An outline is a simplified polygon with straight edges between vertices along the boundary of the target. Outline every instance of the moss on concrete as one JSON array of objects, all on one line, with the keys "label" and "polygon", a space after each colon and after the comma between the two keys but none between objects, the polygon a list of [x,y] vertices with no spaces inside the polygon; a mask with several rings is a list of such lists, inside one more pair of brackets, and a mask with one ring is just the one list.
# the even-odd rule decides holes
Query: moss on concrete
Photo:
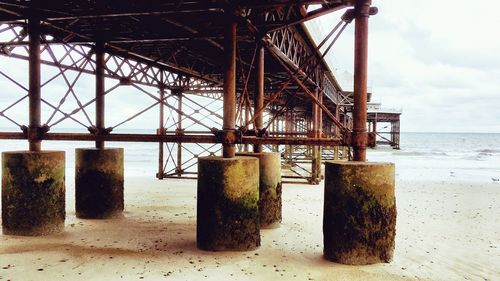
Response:
[{"label": "moss on concrete", "polygon": [[80,218],[107,218],[120,216],[124,208],[124,157],[122,148],[106,148],[102,149],[88,148],[76,149],[75,181],[76,215]]},{"label": "moss on concrete", "polygon": [[64,227],[65,213],[65,153],[61,151],[44,151],[38,152],[22,151],[2,152],[2,225],[4,234],[34,236],[45,235],[62,231]]},{"label": "moss on concrete", "polygon": [[258,203],[259,199],[258,182],[259,178],[258,165],[258,159],[249,157],[239,157],[228,159],[216,157],[199,157],[198,166],[197,226],[197,244],[200,249],[215,251],[230,250],[251,250],[260,246],[260,231]]},{"label": "moss on concrete", "polygon": [[239,153],[236,155],[255,157],[259,158],[259,199],[260,221],[261,228],[271,228],[278,227],[282,218],[282,190],[281,167],[281,158],[279,153],[271,152],[253,153]]},{"label": "moss on concrete", "polygon": [[326,178],[325,182],[324,215],[323,229],[324,237],[324,254],[326,259],[346,264],[369,264],[381,262],[389,262],[392,258],[394,247],[396,219],[396,209],[394,191],[394,165],[389,163],[337,162],[326,162],[325,166]]}]

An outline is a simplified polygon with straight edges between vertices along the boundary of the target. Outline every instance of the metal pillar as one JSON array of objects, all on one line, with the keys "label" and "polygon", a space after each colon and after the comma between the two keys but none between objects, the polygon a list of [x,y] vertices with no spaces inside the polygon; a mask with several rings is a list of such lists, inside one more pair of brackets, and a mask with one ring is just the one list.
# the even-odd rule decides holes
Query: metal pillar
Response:
[{"label": "metal pillar", "polygon": [[[264,106],[264,69],[265,53],[264,46],[260,45],[258,50],[256,70],[255,84],[254,107],[254,113],[256,116],[255,121],[256,129],[259,133],[263,128],[263,111],[261,110]],[[254,147],[254,152],[259,153],[263,151],[263,144],[255,144]]]},{"label": "metal pillar", "polygon": [[[334,160],[339,160],[339,146],[335,146],[334,149]],[[340,133],[339,126],[335,125],[333,132],[335,137],[339,137],[340,135]],[[335,109],[335,115],[338,120],[340,120],[340,106],[337,105]]]},{"label": "metal pillar", "polygon": [[[105,61],[104,42],[99,41],[95,43],[96,67],[95,73],[96,79],[95,89],[96,91],[96,127],[99,134],[105,131],[105,75],[104,77]],[[95,142],[96,148],[100,149],[104,149],[104,141],[99,140]]]},{"label": "metal pillar", "polygon": [[[227,14],[227,23],[225,27],[224,46],[224,68],[225,72],[224,81],[223,112],[223,130],[228,134],[235,131],[236,119],[236,37],[237,25],[232,16],[233,15]],[[235,147],[234,143],[227,143],[227,140],[223,145],[223,158],[233,158],[235,155]],[[226,140],[230,138],[226,135]]]},{"label": "metal pillar", "polygon": [[[293,126],[293,119],[292,121],[293,114],[292,109],[288,109],[286,113],[285,118],[285,133],[289,133],[294,131]],[[293,155],[293,146],[289,144],[285,146],[285,153],[286,163],[292,165],[293,163],[293,159],[292,161]]]},{"label": "metal pillar", "polygon": [[[178,99],[178,118],[176,134],[179,135],[183,135],[182,122],[182,91],[180,90],[176,90],[176,94]],[[181,176],[183,172],[182,165],[182,143],[178,141],[177,146],[177,162],[176,171],[177,175]]]},{"label": "metal pillar", "polygon": [[[321,107],[318,106],[318,116],[317,114],[318,122],[318,133],[317,137],[320,138],[324,137],[323,136],[323,112],[321,108]],[[323,103],[323,93],[318,88],[318,94],[317,92],[318,98],[318,99],[322,105]]]},{"label": "metal pillar", "polygon": [[[316,138],[322,138],[323,136],[323,112],[320,106],[317,106],[318,114],[317,113],[318,122],[318,126]],[[320,145],[316,146],[318,159],[317,160],[318,184],[319,182],[323,176],[322,175],[321,169],[322,161],[322,147],[323,146]],[[322,91],[318,88],[317,95],[319,100],[322,105],[323,103],[323,95]]]},{"label": "metal pillar", "polygon": [[[164,102],[165,90],[164,85],[160,85],[159,90],[160,99],[161,103],[159,105],[159,130],[158,128],[157,134],[161,135],[165,134],[164,121]],[[159,179],[163,179],[164,177],[163,165],[164,159],[164,144],[163,142],[159,142],[159,154],[158,169],[157,178]],[[161,74],[161,81],[163,81],[163,71]]]},{"label": "metal pillar", "polygon": [[31,18],[28,22],[29,44],[29,131],[28,129],[29,147],[29,151],[41,151],[41,139],[40,141],[39,136],[41,125],[41,89],[40,44],[40,20]]},{"label": "metal pillar", "polygon": [[[244,120],[245,124],[248,124],[250,119],[250,113],[251,107],[244,103],[245,105],[245,118]],[[244,143],[243,148],[245,152],[249,152],[249,145]],[[248,126],[246,126],[245,129],[248,129]]]},{"label": "metal pillar", "polygon": [[[318,146],[312,146],[311,179],[310,178],[311,183],[315,184],[319,183],[321,174],[321,148]],[[318,139],[321,135],[321,111],[320,107],[315,103],[313,103],[312,108],[312,119],[313,137]],[[319,99],[320,92],[316,88],[315,96]]]},{"label": "metal pillar", "polygon": [[355,39],[354,62],[354,100],[353,123],[353,148],[354,150],[353,161],[366,161],[366,150],[368,139],[366,127],[367,111],[367,71],[368,49],[368,18],[370,14],[370,10],[371,0],[358,0],[355,4],[356,15],[355,22]]},{"label": "metal pillar", "polygon": [[[311,116],[305,116],[306,128],[305,128],[308,133],[312,136],[314,135],[314,132],[312,127],[314,112],[313,110]],[[312,159],[313,155],[312,150],[312,146],[308,145],[307,147],[306,145],[306,157]]]}]

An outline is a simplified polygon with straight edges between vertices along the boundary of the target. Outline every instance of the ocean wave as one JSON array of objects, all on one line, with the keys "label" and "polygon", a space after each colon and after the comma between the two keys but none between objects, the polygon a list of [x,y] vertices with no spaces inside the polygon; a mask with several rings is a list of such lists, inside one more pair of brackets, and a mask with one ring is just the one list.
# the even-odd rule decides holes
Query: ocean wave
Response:
[{"label": "ocean wave", "polygon": [[490,156],[493,154],[500,154],[500,149],[478,149],[480,150],[476,150],[473,152],[478,152],[480,154],[484,154]]},{"label": "ocean wave", "polygon": [[450,156],[446,153],[441,151],[430,151],[426,152],[412,151],[397,151],[393,152],[394,155],[405,156]]},{"label": "ocean wave", "polygon": [[471,155],[464,157],[460,158],[464,160],[481,161],[485,161],[484,156],[479,154],[475,155]]}]

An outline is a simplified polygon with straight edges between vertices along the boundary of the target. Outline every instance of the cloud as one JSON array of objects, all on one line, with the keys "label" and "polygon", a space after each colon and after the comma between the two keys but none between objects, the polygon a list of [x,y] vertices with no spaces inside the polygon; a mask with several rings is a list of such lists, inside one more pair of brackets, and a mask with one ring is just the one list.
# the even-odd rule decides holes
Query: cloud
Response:
[{"label": "cloud", "polygon": [[[424,0],[420,1],[400,0],[392,0],[378,1],[374,0],[373,4],[379,7],[379,14],[370,18],[369,59],[369,85],[374,93],[373,100],[382,101],[384,106],[403,109],[402,126],[403,131],[441,131],[500,132],[500,112],[497,107],[500,103],[500,39],[497,29],[500,24],[500,17],[496,14],[500,8],[500,2],[492,0],[481,1],[480,5],[476,4],[463,5],[451,0],[437,1]],[[344,33],[333,50],[334,55],[326,56],[332,68],[341,73],[345,71],[353,72],[354,25],[351,25]],[[321,38],[340,16],[340,12],[316,20],[308,26],[312,28],[322,26],[311,33],[317,38]]]}]

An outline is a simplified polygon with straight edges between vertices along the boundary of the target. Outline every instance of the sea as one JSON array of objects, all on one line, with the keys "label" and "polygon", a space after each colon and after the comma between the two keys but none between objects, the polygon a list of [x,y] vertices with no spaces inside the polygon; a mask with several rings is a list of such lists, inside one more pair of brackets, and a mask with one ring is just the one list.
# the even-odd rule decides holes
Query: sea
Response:
[{"label": "sea", "polygon": [[[368,161],[379,162],[392,162],[396,164],[396,180],[424,181],[494,182],[500,184],[500,134],[486,133],[413,133],[407,132],[401,134],[401,149],[396,150],[386,146],[379,146],[374,149],[369,149],[367,153]],[[106,147],[123,147],[125,152],[125,177],[148,177],[155,178],[158,168],[158,143],[142,143],[108,142]],[[44,141],[41,147],[45,150],[64,150],[66,154],[66,179],[72,181],[74,177],[75,161],[75,148],[88,147],[94,146],[92,142],[56,141]],[[0,140],[0,151],[24,150],[28,148],[27,140]],[[130,129],[120,133],[155,133],[149,130],[142,130]]]},{"label": "sea", "polygon": [[395,150],[385,146],[380,146],[367,152],[368,161],[392,162],[396,164],[396,180],[424,181],[448,181],[471,182],[494,182],[499,183],[500,179],[500,134],[496,133],[401,133],[401,150]]}]

